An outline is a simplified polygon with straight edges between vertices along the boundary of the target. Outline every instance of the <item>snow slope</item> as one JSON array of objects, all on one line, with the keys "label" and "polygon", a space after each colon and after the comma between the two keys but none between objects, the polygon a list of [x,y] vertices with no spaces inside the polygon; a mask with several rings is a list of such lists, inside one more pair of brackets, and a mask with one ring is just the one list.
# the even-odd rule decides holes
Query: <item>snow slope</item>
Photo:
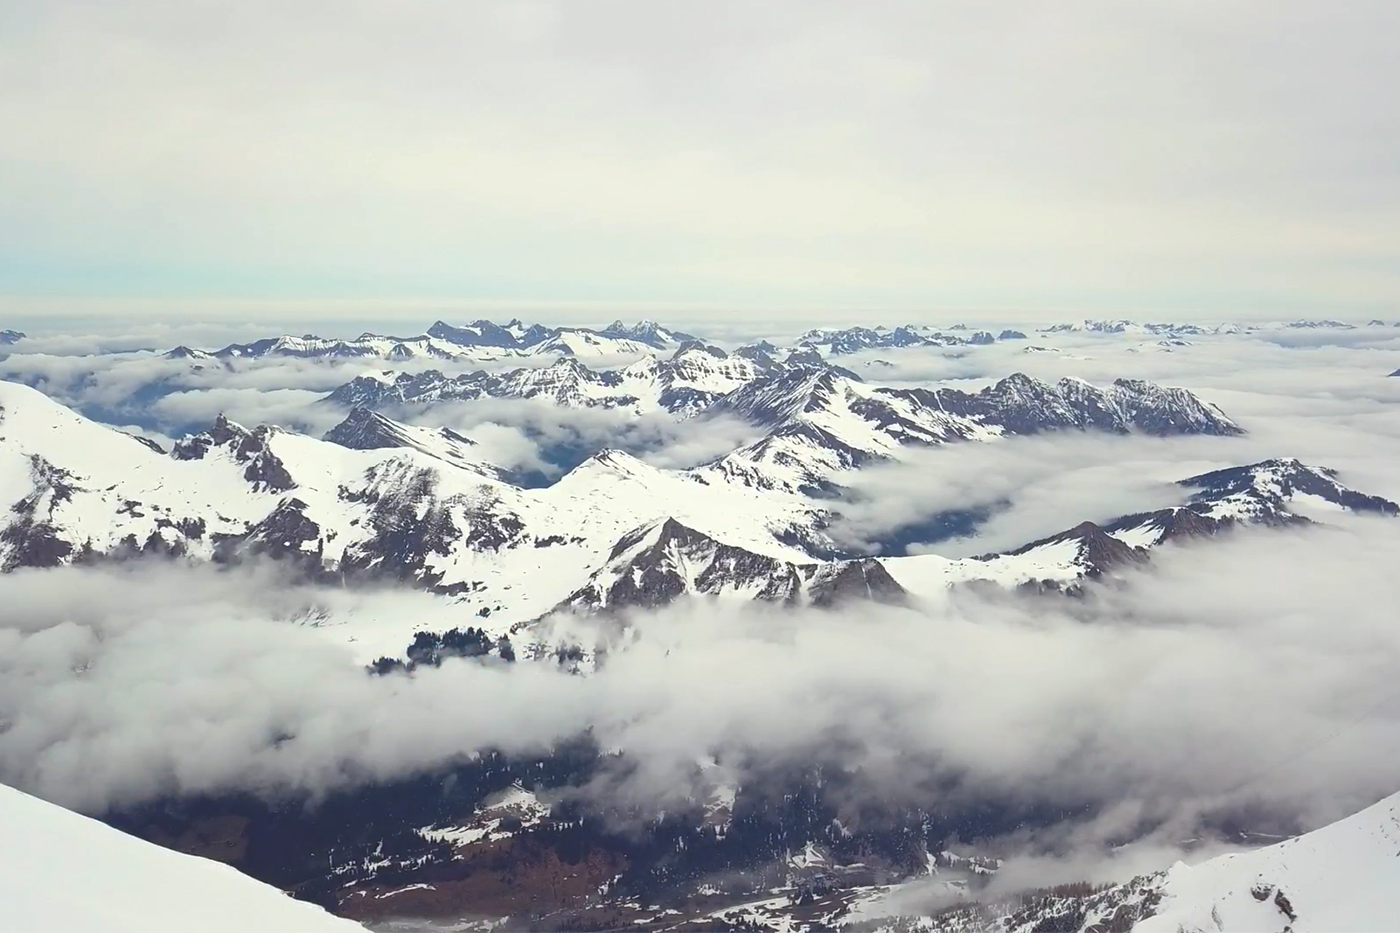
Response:
[{"label": "snow slope", "polygon": [[296,900],[225,865],[168,850],[118,831],[98,822],[0,784],[0,828],[8,844],[0,849],[0,928],[19,933],[79,933],[131,931],[135,933],[272,933],[363,930],[358,924],[332,916],[319,907]]},{"label": "snow slope", "polygon": [[1222,856],[1191,867],[1180,863],[1165,873],[1160,887],[1163,896],[1155,915],[1136,924],[1135,933],[1260,933],[1289,930],[1293,933],[1362,933],[1400,930],[1400,803],[1398,793],[1354,815],[1304,835],[1256,851]]}]

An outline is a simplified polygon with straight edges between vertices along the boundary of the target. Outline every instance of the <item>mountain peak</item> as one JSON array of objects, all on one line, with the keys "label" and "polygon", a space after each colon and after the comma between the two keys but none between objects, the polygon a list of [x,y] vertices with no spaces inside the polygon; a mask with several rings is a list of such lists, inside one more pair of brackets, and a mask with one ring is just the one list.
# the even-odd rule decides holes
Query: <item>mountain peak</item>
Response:
[{"label": "mountain peak", "polygon": [[718,359],[724,359],[729,356],[722,349],[705,343],[697,339],[690,339],[682,342],[675,352],[671,357],[673,361],[689,353],[703,353]]}]

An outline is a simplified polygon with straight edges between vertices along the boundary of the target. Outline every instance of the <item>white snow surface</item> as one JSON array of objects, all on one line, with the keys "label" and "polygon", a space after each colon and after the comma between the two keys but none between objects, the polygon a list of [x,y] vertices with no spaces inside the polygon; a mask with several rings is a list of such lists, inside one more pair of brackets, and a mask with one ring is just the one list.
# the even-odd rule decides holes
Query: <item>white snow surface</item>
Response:
[{"label": "white snow surface", "polygon": [[7,843],[0,851],[0,929],[17,933],[224,933],[308,933],[363,930],[359,924],[332,916],[317,906],[296,900],[225,865],[168,850],[120,832],[96,821],[0,784],[0,831]]},{"label": "white snow surface", "polygon": [[[1292,933],[1364,933],[1400,930],[1400,805],[1400,794],[1395,794],[1358,813],[1310,833],[1256,851],[1222,856],[1191,867],[1180,862],[1166,873],[1162,901],[1155,916],[1137,924],[1135,933],[1261,933],[1291,929]],[[1290,920],[1275,900],[1276,892],[1281,892],[1297,920]]]}]

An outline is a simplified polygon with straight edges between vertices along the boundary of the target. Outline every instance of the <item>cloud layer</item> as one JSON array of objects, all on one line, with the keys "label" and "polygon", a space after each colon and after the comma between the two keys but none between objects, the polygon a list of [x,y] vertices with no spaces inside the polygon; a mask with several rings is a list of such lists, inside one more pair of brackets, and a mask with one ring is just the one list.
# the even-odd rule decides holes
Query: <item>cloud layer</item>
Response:
[{"label": "cloud layer", "polygon": [[369,677],[326,633],[285,621],[308,594],[282,590],[263,579],[177,568],[24,572],[0,580],[0,779],[68,805],[91,810],[174,792],[319,790],[413,773],[490,746],[517,751],[542,747],[591,727],[604,747],[624,749],[632,769],[606,792],[657,806],[694,787],[697,760],[712,756],[744,781],[785,762],[838,759],[885,801],[915,801],[938,782],[940,799],[988,797],[1125,807],[1153,824],[1169,818],[1184,832],[1199,813],[1253,801],[1316,823],[1392,788],[1394,752],[1400,745],[1400,699],[1392,680],[1400,645],[1390,614],[1400,583],[1374,569],[1400,559],[1400,533],[1392,523],[1358,521],[1345,527],[1305,532],[1255,532],[1202,546],[1162,552],[1150,572],[1089,602],[1000,599],[961,594],[908,611],[855,606],[837,613],[781,613],[694,604],[631,619],[633,643],[588,677],[571,676],[546,665],[455,662],[408,677]]}]

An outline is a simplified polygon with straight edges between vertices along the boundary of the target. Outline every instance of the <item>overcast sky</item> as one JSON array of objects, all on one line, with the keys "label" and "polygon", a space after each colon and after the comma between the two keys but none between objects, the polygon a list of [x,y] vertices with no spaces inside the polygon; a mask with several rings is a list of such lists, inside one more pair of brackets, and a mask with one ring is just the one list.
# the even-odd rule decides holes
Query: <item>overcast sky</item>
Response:
[{"label": "overcast sky", "polygon": [[1044,2],[566,2],[204,2],[9,0],[0,12],[0,317],[112,311],[127,317],[371,313],[419,318],[502,309],[548,318],[654,312],[676,320],[718,313],[916,317],[941,311],[1239,318],[1276,315],[1382,316],[1400,304],[1400,113],[1391,90],[1400,86],[1400,5],[1388,0]]}]

